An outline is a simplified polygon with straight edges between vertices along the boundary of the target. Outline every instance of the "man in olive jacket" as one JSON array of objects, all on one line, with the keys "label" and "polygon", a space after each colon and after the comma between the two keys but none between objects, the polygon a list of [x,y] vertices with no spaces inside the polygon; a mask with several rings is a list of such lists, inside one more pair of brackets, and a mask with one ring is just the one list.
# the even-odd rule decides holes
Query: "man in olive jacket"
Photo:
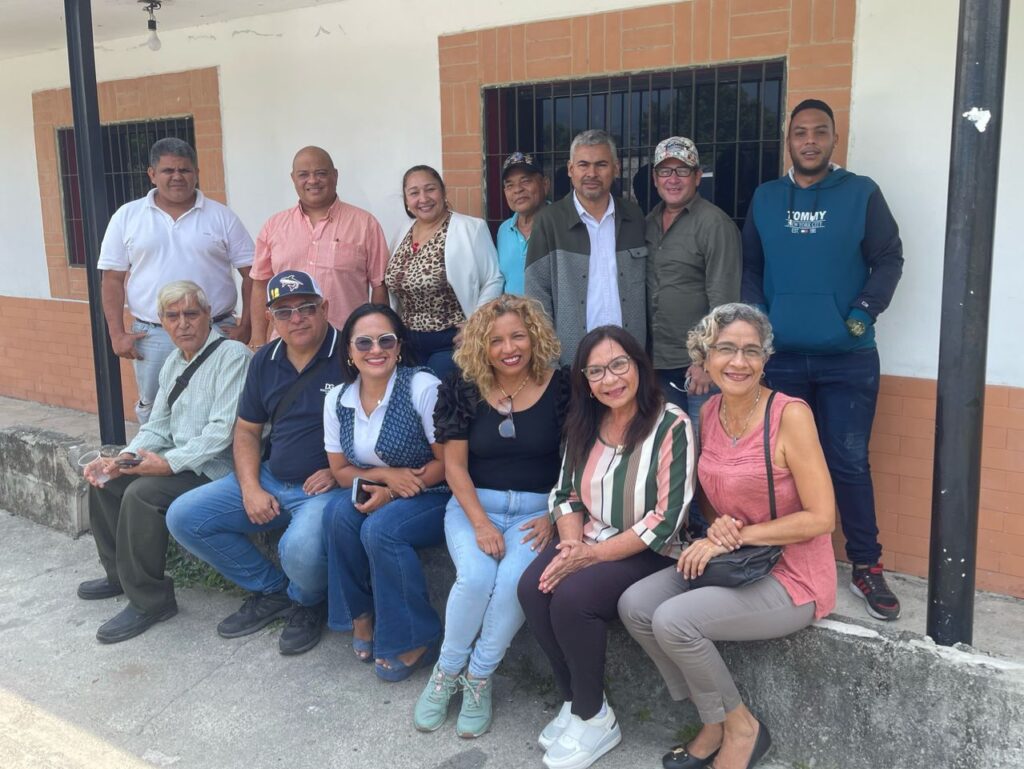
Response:
[{"label": "man in olive jacket", "polygon": [[644,346],[647,332],[646,283],[647,252],[644,215],[633,201],[611,196],[612,184],[620,172],[614,140],[603,130],[587,130],[576,136],[571,144],[568,172],[573,192],[537,213],[527,251],[525,277],[525,294],[540,301],[552,319],[562,346],[561,363],[571,364],[582,337],[590,330],[605,324],[619,325],[629,332]]}]

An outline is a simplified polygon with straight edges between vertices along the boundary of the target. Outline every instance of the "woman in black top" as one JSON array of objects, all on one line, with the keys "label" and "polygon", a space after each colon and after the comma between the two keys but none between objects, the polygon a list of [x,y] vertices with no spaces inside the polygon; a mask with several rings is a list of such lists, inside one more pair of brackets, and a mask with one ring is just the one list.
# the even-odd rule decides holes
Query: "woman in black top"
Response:
[{"label": "woman in black top", "polygon": [[463,738],[482,735],[491,723],[491,677],[524,619],[516,593],[519,576],[553,536],[548,514],[548,495],[557,480],[560,463],[560,437],[569,394],[569,373],[555,367],[561,347],[547,317],[537,301],[506,294],[476,310],[467,322],[455,360],[461,370],[449,376],[439,390],[435,418],[436,441],[444,444],[446,479],[454,494],[446,510],[444,532],[458,574],[448,600],[444,639],[439,660],[414,712],[416,729],[433,732],[446,721],[449,699],[461,687],[464,693],[456,731]]}]

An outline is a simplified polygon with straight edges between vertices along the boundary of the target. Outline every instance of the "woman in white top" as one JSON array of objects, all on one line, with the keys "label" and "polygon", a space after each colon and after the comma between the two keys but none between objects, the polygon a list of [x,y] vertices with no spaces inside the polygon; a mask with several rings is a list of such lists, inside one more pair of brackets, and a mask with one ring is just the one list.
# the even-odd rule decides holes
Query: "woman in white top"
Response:
[{"label": "woman in white top", "polygon": [[[356,487],[351,495],[342,496],[325,509],[324,522],[328,561],[328,625],[334,630],[352,630],[354,652],[362,660],[376,659],[375,672],[385,681],[402,681],[419,667],[432,665],[438,655],[441,621],[429,603],[416,548],[439,544],[444,540],[443,519],[450,492],[444,485],[444,467],[441,447],[435,443],[433,417],[439,380],[425,369],[411,367],[403,346],[408,332],[395,312],[386,305],[365,304],[353,311],[342,330],[341,339],[348,356],[343,368],[344,383],[326,395],[324,411],[325,447],[333,475],[342,488]],[[355,499],[361,486],[367,494],[364,501]]]},{"label": "woman in white top", "polygon": [[392,301],[410,332],[407,346],[415,349],[420,361],[442,379],[455,368],[452,358],[456,337],[468,317],[478,308],[501,294],[504,284],[491,234],[484,220],[454,212],[449,207],[444,182],[436,170],[426,164],[409,168],[403,178],[403,201],[410,220],[393,242],[385,279]]}]

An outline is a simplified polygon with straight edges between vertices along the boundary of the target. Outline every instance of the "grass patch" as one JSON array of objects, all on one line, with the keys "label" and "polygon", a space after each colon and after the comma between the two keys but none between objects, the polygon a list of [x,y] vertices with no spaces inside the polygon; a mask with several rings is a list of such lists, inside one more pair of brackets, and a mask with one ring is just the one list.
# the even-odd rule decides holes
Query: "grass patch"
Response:
[{"label": "grass patch", "polygon": [[173,580],[176,587],[181,588],[198,587],[241,595],[245,592],[226,579],[210,566],[189,553],[172,539],[169,543],[167,557],[166,572]]}]

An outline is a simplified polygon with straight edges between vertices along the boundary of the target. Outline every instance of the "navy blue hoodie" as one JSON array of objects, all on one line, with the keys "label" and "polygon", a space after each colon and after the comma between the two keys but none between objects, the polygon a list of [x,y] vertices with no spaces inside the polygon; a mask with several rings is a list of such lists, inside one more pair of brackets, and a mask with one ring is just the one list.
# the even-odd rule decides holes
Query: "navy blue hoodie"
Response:
[{"label": "navy blue hoodie", "polygon": [[[834,354],[875,347],[874,321],[890,302],[903,270],[902,246],[897,225],[876,183],[871,179],[836,167],[820,181],[806,188],[799,187],[789,175],[760,185],[754,193],[743,231],[742,300],[766,309],[773,326],[776,350],[812,354]],[[867,332],[858,338],[849,333],[844,321],[852,317],[867,324]]]}]

